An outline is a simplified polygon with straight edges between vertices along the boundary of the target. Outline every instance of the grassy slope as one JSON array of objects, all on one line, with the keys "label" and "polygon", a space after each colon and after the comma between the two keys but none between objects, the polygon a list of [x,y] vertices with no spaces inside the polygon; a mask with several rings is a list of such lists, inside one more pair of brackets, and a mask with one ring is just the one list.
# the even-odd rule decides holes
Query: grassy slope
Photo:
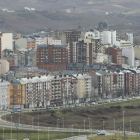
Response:
[{"label": "grassy slope", "polygon": [[[118,133],[117,135],[109,136],[98,136],[89,138],[89,140],[105,140],[103,139],[108,140],[119,140],[117,139],[122,140],[124,140],[124,137],[122,135],[118,136]],[[139,138],[139,136],[128,136],[126,135],[125,139],[128,140],[138,140]]]},{"label": "grassy slope", "polygon": [[[29,138],[31,140],[38,140],[38,131],[33,131],[23,130],[19,130],[19,139],[21,140],[27,138]],[[60,139],[65,138],[71,137],[71,133],[69,132],[58,132],[60,133],[56,132],[49,132],[49,139],[52,140]],[[3,128],[0,128],[0,139],[3,138],[3,134],[4,134],[4,138],[6,139],[10,139],[11,137],[11,129],[9,128],[5,128],[3,132]],[[40,131],[39,134],[39,139],[42,140],[48,139],[48,130],[44,131]],[[17,131],[16,129],[12,129],[12,137],[13,139],[17,139]],[[75,136],[79,135],[79,133],[74,133],[74,137]],[[83,134],[82,132],[81,134]]]},{"label": "grassy slope", "polygon": [[[93,106],[77,108],[67,109],[54,110],[42,111],[26,113],[24,114],[23,112],[21,115],[21,123],[31,124],[32,120],[32,117],[34,117],[34,125],[37,125],[37,121],[38,121],[37,115],[40,115],[40,125],[44,126],[55,127],[57,126],[57,119],[59,119],[59,127],[63,127],[63,121],[62,117],[64,117],[65,127],[67,127],[71,128],[72,123],[74,126],[74,128],[84,129],[84,119],[85,121],[86,129],[90,128],[89,127],[89,119],[88,119],[90,116],[91,127],[94,129],[102,129],[103,127],[103,121],[105,121],[105,129],[114,129],[114,122],[113,120],[115,117],[116,121],[116,129],[122,127],[122,111],[125,111],[125,126],[128,131],[130,127],[130,125],[129,121],[131,120],[132,121],[131,126],[132,124],[132,129],[133,131],[137,131],[139,130],[139,126],[140,106],[140,100],[134,100],[132,101],[128,101],[108,104]],[[18,122],[18,114],[12,114],[14,123],[15,122]],[[5,118],[9,120],[10,120],[11,113],[10,115]]]}]

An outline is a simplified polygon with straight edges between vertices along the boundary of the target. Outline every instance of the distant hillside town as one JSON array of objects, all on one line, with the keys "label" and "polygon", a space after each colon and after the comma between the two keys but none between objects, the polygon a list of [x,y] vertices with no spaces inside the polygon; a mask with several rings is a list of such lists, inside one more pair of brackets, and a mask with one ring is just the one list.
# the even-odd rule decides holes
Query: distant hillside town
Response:
[{"label": "distant hillside town", "polygon": [[57,106],[64,106],[72,104],[85,103],[89,103],[105,98],[113,98],[123,96],[134,96],[140,94],[140,46],[135,46],[133,43],[133,33],[125,33],[117,36],[117,31],[113,30],[107,30],[99,29],[87,31],[80,30],[51,31],[51,32],[42,31],[24,36],[20,34],[4,33],[0,32],[0,105],[0,110],[6,110],[10,108],[27,108]]}]

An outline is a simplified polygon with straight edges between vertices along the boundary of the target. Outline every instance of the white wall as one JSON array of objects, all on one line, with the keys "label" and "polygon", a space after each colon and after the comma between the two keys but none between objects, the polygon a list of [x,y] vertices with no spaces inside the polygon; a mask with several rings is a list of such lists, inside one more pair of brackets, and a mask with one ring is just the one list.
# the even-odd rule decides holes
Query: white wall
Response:
[{"label": "white wall", "polygon": [[112,30],[113,31],[103,31],[103,44],[110,44],[114,45],[116,41],[116,31]]},{"label": "white wall", "polygon": [[27,48],[27,39],[25,38],[21,38],[17,40],[16,40],[15,44],[21,48]]},{"label": "white wall", "polygon": [[9,71],[9,62],[6,60],[4,60],[0,59],[0,74],[3,74]]},{"label": "white wall", "polygon": [[85,33],[85,38],[89,36],[93,37],[94,39],[95,37],[95,33],[90,31]]},{"label": "white wall", "polygon": [[4,81],[2,82],[0,78],[0,110],[5,110],[9,108],[10,102],[10,95],[9,92],[10,94],[9,87],[10,83],[6,81]]},{"label": "white wall", "polygon": [[122,55],[128,57],[128,64],[131,66],[135,66],[135,53],[133,47],[129,48],[126,48],[122,49]]},{"label": "white wall", "polygon": [[2,49],[0,50],[3,51],[4,49],[8,49],[13,50],[13,34],[11,33],[2,33],[1,42]]},{"label": "white wall", "polygon": [[131,43],[133,46],[133,33],[126,33],[126,34],[128,37],[128,39]]}]

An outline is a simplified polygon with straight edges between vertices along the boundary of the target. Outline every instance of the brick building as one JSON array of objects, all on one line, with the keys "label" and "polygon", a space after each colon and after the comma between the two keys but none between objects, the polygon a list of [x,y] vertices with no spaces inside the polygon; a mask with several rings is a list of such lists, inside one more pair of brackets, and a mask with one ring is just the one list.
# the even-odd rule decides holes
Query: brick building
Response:
[{"label": "brick building", "polygon": [[122,65],[122,49],[110,47],[105,50],[106,54],[111,54],[112,56],[112,62],[118,64],[118,65]]},{"label": "brick building", "polygon": [[70,31],[66,31],[62,33],[62,43],[65,44],[74,42],[78,42],[78,38],[79,39],[81,35],[81,31],[77,30],[68,30]]},{"label": "brick building", "polygon": [[45,69],[49,71],[61,71],[66,69],[67,57],[67,50],[66,45],[38,45],[37,48],[37,66],[42,69]]},{"label": "brick building", "polygon": [[94,64],[93,63],[93,44],[91,43],[84,43],[84,41],[80,41],[77,43],[72,43],[68,44],[68,63],[82,63],[86,65]]}]

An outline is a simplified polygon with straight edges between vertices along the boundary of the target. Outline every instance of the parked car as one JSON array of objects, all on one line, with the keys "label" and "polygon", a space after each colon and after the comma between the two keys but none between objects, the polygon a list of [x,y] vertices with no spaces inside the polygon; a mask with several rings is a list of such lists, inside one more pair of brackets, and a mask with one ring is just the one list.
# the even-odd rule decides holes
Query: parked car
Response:
[{"label": "parked car", "polygon": [[98,137],[100,135],[105,135],[105,132],[103,131],[98,131],[97,133]]},{"label": "parked car", "polygon": [[91,105],[95,105],[97,103],[93,102],[92,101]]},{"label": "parked car", "polygon": [[98,102],[98,104],[102,104],[102,102]]}]

